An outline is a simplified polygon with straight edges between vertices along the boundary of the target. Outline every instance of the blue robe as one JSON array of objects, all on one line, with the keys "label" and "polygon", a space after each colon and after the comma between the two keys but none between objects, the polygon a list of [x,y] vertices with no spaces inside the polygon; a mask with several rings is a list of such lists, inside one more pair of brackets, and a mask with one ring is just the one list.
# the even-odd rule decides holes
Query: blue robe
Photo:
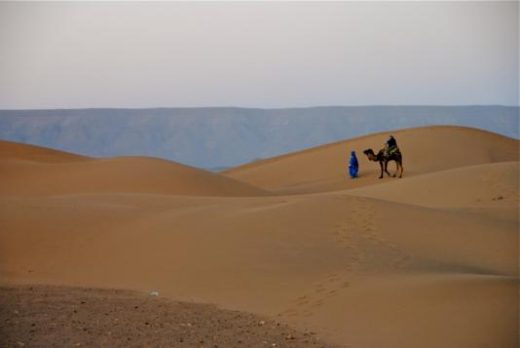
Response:
[{"label": "blue robe", "polygon": [[352,179],[358,176],[359,165],[358,162],[357,158],[354,152],[352,152],[349,164],[349,173]]}]

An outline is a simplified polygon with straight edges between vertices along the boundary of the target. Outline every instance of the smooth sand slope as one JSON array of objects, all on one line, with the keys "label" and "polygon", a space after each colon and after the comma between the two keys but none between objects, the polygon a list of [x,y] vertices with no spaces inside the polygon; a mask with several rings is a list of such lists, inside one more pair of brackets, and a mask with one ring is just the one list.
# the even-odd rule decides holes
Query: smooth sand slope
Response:
[{"label": "smooth sand slope", "polygon": [[2,178],[0,185],[0,194],[7,195],[49,195],[109,192],[130,192],[137,193],[190,195],[213,196],[256,196],[266,194],[264,190],[252,186],[232,179],[173,162],[158,159],[142,157],[124,157],[104,159],[95,159],[77,156],[47,149],[21,145],[0,140],[0,170]]},{"label": "smooth sand slope", "polygon": [[412,177],[406,180],[392,180],[392,181],[350,190],[350,194],[427,207],[448,208],[464,207],[469,208],[489,207],[489,205],[497,205],[505,209],[518,207],[518,194],[519,162],[515,161],[508,162],[489,163],[446,170]]},{"label": "smooth sand slope", "polygon": [[[518,141],[471,129],[435,127],[395,132],[405,154],[418,147],[432,156],[428,158],[409,156],[410,175],[402,179],[373,179],[374,171],[356,180],[357,189],[348,189],[350,183],[321,185],[336,175],[333,162],[341,144],[295,154],[253,165],[252,173],[273,170],[269,181],[279,175],[278,183],[261,186],[283,192],[294,189],[295,195],[266,195],[265,191],[246,197],[170,193],[167,185],[161,194],[140,189],[148,184],[146,176],[134,177],[136,190],[129,184],[124,190],[98,185],[94,191],[82,190],[49,192],[32,183],[35,194],[19,185],[17,190],[2,188],[0,200],[0,280],[6,284],[44,284],[131,289],[148,292],[154,290],[171,299],[215,304],[222,308],[246,311],[275,318],[299,329],[315,331],[323,341],[351,347],[518,347]],[[453,147],[458,143],[448,136],[454,132],[460,137],[461,153],[440,156],[424,144],[437,144],[436,137],[444,134]],[[310,174],[302,179],[294,172],[275,167],[284,157],[300,168],[315,165],[322,169],[311,174],[318,184],[310,184]],[[1,162],[15,174],[24,160],[10,157]],[[167,173],[173,185],[192,184],[186,176],[176,176],[173,170]],[[46,173],[44,183],[53,182],[46,165],[30,163]],[[377,143],[384,134],[353,141]],[[111,180],[115,183],[126,172],[113,170]],[[103,160],[89,161],[93,167],[103,167]],[[78,168],[76,160],[58,164]],[[468,156],[465,149],[480,143]],[[157,163],[139,159],[142,166]],[[59,176],[63,186],[70,176]],[[71,186],[77,187],[79,181],[71,179]]]},{"label": "smooth sand slope", "polygon": [[66,162],[79,161],[88,159],[87,157],[42,147],[5,141],[0,140],[0,159],[5,160],[9,159],[16,160],[21,160],[56,163],[59,162]]},{"label": "smooth sand slope", "polygon": [[[252,163],[225,171],[224,175],[267,189],[282,193],[306,193],[338,190],[376,184],[379,173],[379,164],[366,160],[363,150],[371,148],[376,152],[381,149],[391,133],[395,136],[402,151],[406,177],[471,165],[518,160],[518,141],[495,134],[475,129],[449,126],[439,126],[403,130],[374,134],[306,150]],[[348,163],[352,149],[356,151],[360,164],[360,176],[363,180],[346,180],[348,173]],[[389,166],[391,174],[395,171],[395,163],[391,162]]]}]

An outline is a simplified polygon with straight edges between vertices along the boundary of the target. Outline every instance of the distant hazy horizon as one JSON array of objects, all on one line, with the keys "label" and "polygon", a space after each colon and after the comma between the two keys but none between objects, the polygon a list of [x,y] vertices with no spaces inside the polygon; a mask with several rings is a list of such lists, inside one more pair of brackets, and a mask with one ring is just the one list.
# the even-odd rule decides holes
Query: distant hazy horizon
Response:
[{"label": "distant hazy horizon", "polygon": [[202,168],[214,168],[229,167],[259,159],[377,132],[432,125],[453,125],[474,127],[519,139],[519,107],[495,106],[373,106],[345,107],[328,107],[269,109],[235,108],[173,108],[117,109],[37,110],[0,110],[0,139],[40,145],[96,157],[135,155],[159,157]]},{"label": "distant hazy horizon", "polygon": [[196,107],[236,107],[272,109],[324,106],[411,105],[495,105],[518,106],[519,94],[519,5],[517,1],[415,2],[45,2],[0,2],[0,109],[46,109]]},{"label": "distant hazy horizon", "polygon": [[234,105],[226,105],[216,106],[212,105],[200,106],[163,106],[129,107],[120,106],[102,107],[51,108],[0,108],[0,111],[54,111],[52,110],[62,111],[75,110],[73,111],[88,110],[143,110],[166,109],[239,109],[262,110],[271,111],[292,109],[290,110],[301,109],[326,108],[350,108],[383,107],[466,107],[515,107],[520,109],[520,105],[494,104],[410,104],[361,104],[359,105],[315,105],[295,107],[288,106],[272,107],[246,107]]}]

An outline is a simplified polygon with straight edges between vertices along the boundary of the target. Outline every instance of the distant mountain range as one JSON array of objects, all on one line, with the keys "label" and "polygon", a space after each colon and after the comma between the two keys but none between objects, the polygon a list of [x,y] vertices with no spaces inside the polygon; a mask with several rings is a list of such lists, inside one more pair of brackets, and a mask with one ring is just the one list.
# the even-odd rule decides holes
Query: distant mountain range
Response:
[{"label": "distant mountain range", "polygon": [[234,166],[255,160],[375,132],[430,125],[458,125],[479,128],[515,138],[519,137],[519,107],[495,106],[340,106],[334,107],[289,108],[285,109],[260,109],[221,107],[195,108],[107,109],[17,110],[0,110],[0,139],[44,146],[91,156],[145,155],[169,159],[193,166],[210,169]]}]

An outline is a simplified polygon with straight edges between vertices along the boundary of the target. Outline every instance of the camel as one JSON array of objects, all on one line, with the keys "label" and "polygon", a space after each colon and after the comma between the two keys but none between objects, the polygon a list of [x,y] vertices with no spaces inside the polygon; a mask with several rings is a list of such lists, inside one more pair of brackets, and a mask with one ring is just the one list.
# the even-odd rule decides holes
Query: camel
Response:
[{"label": "camel", "polygon": [[381,149],[376,155],[372,149],[368,149],[363,152],[368,158],[371,161],[379,162],[381,170],[381,173],[379,177],[381,180],[383,177],[383,172],[386,172],[388,176],[391,176],[387,169],[388,161],[395,161],[397,165],[396,171],[393,176],[395,178],[400,168],[400,173],[399,178],[402,178],[404,167],[403,169],[402,162],[402,156],[398,147],[395,151],[387,155],[385,154],[385,150]]}]

